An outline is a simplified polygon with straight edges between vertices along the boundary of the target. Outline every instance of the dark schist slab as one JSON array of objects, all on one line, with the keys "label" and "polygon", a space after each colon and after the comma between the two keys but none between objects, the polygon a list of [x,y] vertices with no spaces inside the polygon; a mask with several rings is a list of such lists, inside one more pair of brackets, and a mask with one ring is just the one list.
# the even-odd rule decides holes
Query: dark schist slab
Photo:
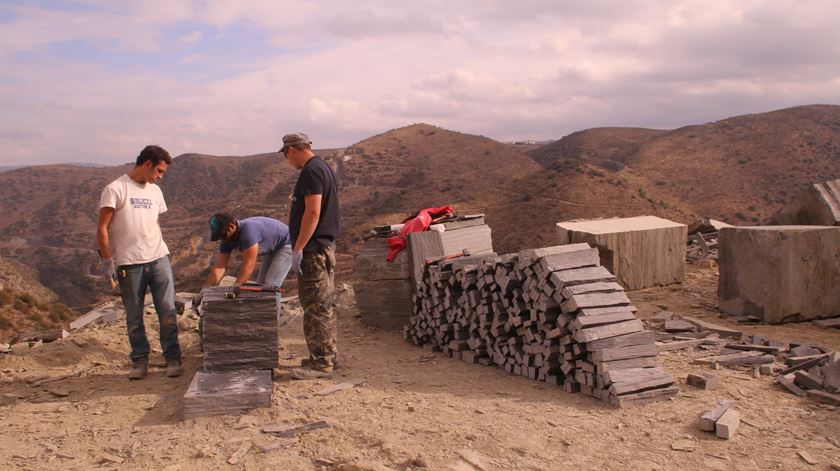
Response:
[{"label": "dark schist slab", "polygon": [[231,415],[244,413],[252,409],[271,405],[272,385],[271,370],[248,370],[246,371],[214,372],[197,372],[183,398],[184,410],[184,418],[191,418],[203,416],[226,415]]}]

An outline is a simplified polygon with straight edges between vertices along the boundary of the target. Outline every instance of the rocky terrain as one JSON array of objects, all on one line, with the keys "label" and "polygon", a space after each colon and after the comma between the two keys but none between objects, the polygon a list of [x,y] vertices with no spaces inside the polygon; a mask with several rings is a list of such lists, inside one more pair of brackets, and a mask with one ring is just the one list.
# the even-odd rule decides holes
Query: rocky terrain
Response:
[{"label": "rocky terrain", "polygon": [[[300,318],[280,330],[281,367],[275,370],[273,405],[241,415],[181,420],[181,399],[201,359],[194,330],[182,332],[186,373],[178,379],[166,379],[156,335],[150,335],[154,352],[152,374],[140,383],[127,380],[127,347],[122,320],[77,331],[70,338],[33,348],[21,344],[0,359],[0,418],[5,433],[0,434],[0,465],[5,469],[155,469],[167,470],[266,469],[382,471],[387,470],[553,470],[566,468],[620,470],[712,469],[716,470],[829,469],[840,464],[839,409],[787,393],[767,376],[755,378],[748,367],[729,367],[715,371],[691,361],[703,351],[678,350],[661,353],[657,361],[676,377],[680,393],[675,399],[628,409],[613,409],[595,400],[494,368],[465,363],[407,344],[399,333],[378,330],[361,325],[352,302],[344,301],[339,311],[341,367],[331,380],[291,381],[288,370],[307,355]],[[719,318],[714,306],[717,270],[691,266],[684,284],[630,292],[642,320],[649,321],[663,309],[743,330],[744,334],[787,341],[799,339],[834,349],[840,348],[840,329],[820,329],[809,324],[741,326]],[[698,429],[698,417],[723,399],[734,400],[743,420],[735,436],[726,441]],[[710,371],[720,378],[720,388],[706,391],[684,384],[688,372]],[[328,427],[281,438],[262,431],[267,427],[301,426],[324,420]],[[355,387],[320,396],[327,388],[346,382],[360,383]],[[156,316],[146,316],[148,330],[156,331]]]}]

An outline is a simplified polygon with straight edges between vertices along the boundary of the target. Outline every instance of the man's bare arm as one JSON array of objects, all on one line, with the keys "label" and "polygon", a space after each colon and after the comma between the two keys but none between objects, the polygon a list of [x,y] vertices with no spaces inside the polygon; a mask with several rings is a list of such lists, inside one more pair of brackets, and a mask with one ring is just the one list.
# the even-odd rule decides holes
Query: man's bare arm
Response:
[{"label": "man's bare arm", "polygon": [[107,207],[102,207],[100,210],[97,231],[97,239],[100,255],[103,259],[107,258],[111,258],[109,236],[108,229],[115,212],[115,208]]},{"label": "man's bare arm", "polygon": [[214,265],[211,269],[206,282],[206,286],[214,286],[219,283],[224,275],[230,257],[230,253],[217,253]]},{"label": "man's bare arm", "polygon": [[301,228],[294,247],[294,251],[302,251],[314,233],[320,218],[320,214],[322,195],[308,195],[304,197],[305,208],[301,223]]},{"label": "man's bare arm", "polygon": [[236,281],[236,285],[242,285],[250,279],[255,267],[259,248],[259,244],[254,244],[254,245],[243,251],[243,260],[241,269]]}]

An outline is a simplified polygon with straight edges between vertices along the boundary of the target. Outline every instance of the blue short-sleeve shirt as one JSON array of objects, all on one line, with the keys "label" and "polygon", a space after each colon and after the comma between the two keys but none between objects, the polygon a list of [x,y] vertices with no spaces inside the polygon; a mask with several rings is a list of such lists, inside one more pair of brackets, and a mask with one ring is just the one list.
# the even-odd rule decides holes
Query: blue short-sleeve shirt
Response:
[{"label": "blue short-sleeve shirt", "polygon": [[239,230],[237,236],[230,241],[222,240],[220,243],[220,253],[230,253],[235,249],[245,250],[259,243],[258,253],[263,254],[276,251],[291,243],[288,226],[278,220],[266,217],[259,216],[244,219],[238,222]]}]

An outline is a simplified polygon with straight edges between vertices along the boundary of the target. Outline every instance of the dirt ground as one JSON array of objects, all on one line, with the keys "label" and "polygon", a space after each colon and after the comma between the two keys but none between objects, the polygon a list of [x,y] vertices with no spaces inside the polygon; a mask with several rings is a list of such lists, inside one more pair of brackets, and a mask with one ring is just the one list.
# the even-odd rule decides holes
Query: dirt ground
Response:
[{"label": "dirt ground", "polygon": [[[840,464],[840,450],[827,439],[840,437],[840,411],[784,392],[768,377],[754,378],[748,369],[721,369],[722,388],[708,392],[685,385],[685,374],[709,367],[690,364],[700,351],[665,352],[658,359],[677,378],[681,393],[672,400],[623,410],[494,368],[468,364],[409,345],[397,334],[363,326],[351,307],[340,310],[340,368],[332,380],[292,381],[287,371],[307,355],[299,316],[281,331],[281,365],[275,375],[272,406],[241,415],[180,420],[181,398],[201,360],[195,331],[182,333],[186,373],[178,379],[166,379],[158,349],[149,378],[134,383],[126,379],[128,344],[120,322],[85,329],[73,335],[88,342],[84,348],[67,339],[0,358],[0,397],[14,392],[20,398],[0,408],[0,469],[142,469],[179,470],[208,469],[363,470],[541,470],[574,469],[632,470],[689,469],[748,470],[832,469]],[[807,323],[782,326],[739,326],[718,318],[715,308],[716,269],[690,267],[685,284],[630,293],[644,319],[663,309],[699,317],[778,340],[802,339],[840,350],[840,330],[822,330]],[[743,421],[734,438],[725,441],[697,429],[697,418],[722,399],[735,399]],[[261,433],[263,425],[301,425],[325,419],[330,427],[299,434],[289,440]],[[326,386],[359,379],[365,384],[326,396],[313,395]],[[76,372],[80,375],[32,387],[27,381],[40,377],[57,377]],[[671,447],[677,441],[689,440],[694,450],[682,452]],[[809,466],[799,453],[808,454],[819,463]],[[150,333],[157,323],[147,315]]]}]

